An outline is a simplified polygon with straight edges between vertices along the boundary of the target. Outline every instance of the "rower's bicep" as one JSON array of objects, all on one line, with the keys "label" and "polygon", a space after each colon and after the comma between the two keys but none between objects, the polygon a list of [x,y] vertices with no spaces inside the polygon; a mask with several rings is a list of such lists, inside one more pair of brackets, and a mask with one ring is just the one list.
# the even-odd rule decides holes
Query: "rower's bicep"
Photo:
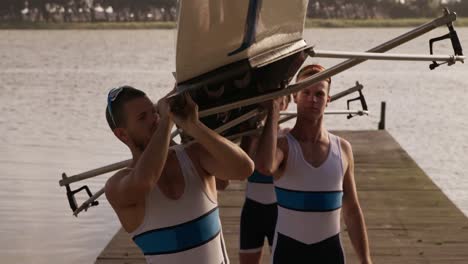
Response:
[{"label": "rower's bicep", "polygon": [[278,147],[276,150],[276,152],[274,158],[274,166],[275,170],[277,170],[281,167],[284,162],[285,155],[281,148]]},{"label": "rower's bicep", "polygon": [[274,158],[274,166],[276,170],[277,170],[285,166],[287,160],[288,146],[287,141],[283,138],[279,139],[278,139],[276,151]]}]

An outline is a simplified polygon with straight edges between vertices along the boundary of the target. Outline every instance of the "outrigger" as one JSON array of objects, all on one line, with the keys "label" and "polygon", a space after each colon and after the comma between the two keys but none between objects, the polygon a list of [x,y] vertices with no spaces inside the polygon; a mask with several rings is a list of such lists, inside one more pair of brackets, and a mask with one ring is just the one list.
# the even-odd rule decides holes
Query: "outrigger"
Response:
[{"label": "outrigger", "polygon": [[[282,96],[288,95],[347,70],[367,60],[390,60],[431,62],[429,68],[433,70],[443,64],[450,66],[458,62],[464,62],[462,47],[453,25],[457,14],[444,8],[444,15],[365,52],[342,52],[319,50],[307,44],[302,38],[308,0],[279,1],[260,1],[254,0],[232,1],[220,1],[212,7],[213,1],[203,0],[180,0],[176,64],[176,93],[171,97],[183,104],[180,94],[188,92],[199,106],[199,114],[201,121],[218,133],[232,140],[237,140],[244,136],[259,133],[262,128],[255,125],[262,111],[260,103]],[[64,172],[59,184],[66,187],[69,204],[75,216],[93,206],[99,205],[97,200],[104,192],[103,188],[93,194],[86,185],[75,190],[71,189],[70,184],[121,169],[129,165],[132,160],[126,160],[69,177]],[[429,40],[430,55],[388,54],[384,53],[441,26],[447,26],[449,33],[443,36]],[[357,92],[358,97],[347,100],[347,109],[340,111],[329,111],[324,114],[344,114],[351,118],[357,115],[367,115],[369,112],[363,92],[363,85],[356,83],[356,85],[333,96],[332,102]],[[307,57],[348,59],[298,83],[289,84]],[[434,43],[449,38],[453,49],[454,55],[434,55]],[[83,190],[87,192],[90,198],[78,206],[74,195]],[[286,112],[281,117],[280,124],[296,117],[296,113]],[[357,100],[361,101],[361,109],[353,111],[350,107],[350,103]],[[237,28],[240,18],[246,20],[244,28]],[[173,138],[184,131],[177,130],[172,133]],[[206,14],[201,20],[199,14]],[[181,142],[186,145],[192,142]]]}]

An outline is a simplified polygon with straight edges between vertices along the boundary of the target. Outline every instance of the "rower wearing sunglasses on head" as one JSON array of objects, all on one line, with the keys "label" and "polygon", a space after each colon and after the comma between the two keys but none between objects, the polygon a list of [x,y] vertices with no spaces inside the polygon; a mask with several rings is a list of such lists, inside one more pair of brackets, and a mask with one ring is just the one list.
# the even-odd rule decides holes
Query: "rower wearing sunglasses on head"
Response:
[{"label": "rower wearing sunglasses on head", "polygon": [[[185,105],[173,107],[166,97],[158,101],[156,109],[144,92],[128,86],[110,90],[106,112],[107,121],[115,136],[130,148],[133,160],[130,166],[116,173],[106,183],[105,192],[124,229],[132,236],[133,240],[142,251],[148,263],[229,263],[224,243],[218,209],[215,177],[224,180],[236,179],[241,180],[246,178],[253,172],[253,163],[246,153],[233,143],[203,125],[198,118],[198,108],[188,94],[184,94]],[[169,148],[173,122],[198,142],[186,147],[180,145]]]}]

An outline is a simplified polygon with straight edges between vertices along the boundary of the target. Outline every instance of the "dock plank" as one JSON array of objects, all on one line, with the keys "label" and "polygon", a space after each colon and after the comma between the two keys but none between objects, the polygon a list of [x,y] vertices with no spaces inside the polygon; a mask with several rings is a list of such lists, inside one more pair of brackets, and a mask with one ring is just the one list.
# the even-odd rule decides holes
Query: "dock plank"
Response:
[{"label": "dock plank", "polygon": [[[355,176],[361,204],[366,220],[374,263],[453,263],[457,264],[468,263],[468,219],[441,191],[393,138],[387,131],[336,131],[335,133],[351,142],[355,157]],[[239,216],[244,199],[245,182],[233,182],[228,189],[219,194],[220,212],[226,244],[231,263],[238,263]],[[96,260],[96,264],[134,264],[145,263],[143,255],[124,231],[120,229]],[[353,250],[344,223],[342,237],[347,263],[359,263]],[[264,248],[263,263],[269,263],[268,248]]]}]

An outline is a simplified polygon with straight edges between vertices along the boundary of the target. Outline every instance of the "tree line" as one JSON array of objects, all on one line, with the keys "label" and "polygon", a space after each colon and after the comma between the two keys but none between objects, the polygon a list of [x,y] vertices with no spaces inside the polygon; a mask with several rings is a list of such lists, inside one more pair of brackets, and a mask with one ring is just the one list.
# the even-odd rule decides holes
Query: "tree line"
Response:
[{"label": "tree line", "polygon": [[[0,0],[0,20],[7,21],[29,21],[36,22],[40,21],[51,22],[82,22],[105,21],[174,21],[176,17],[177,0]],[[468,17],[468,0],[310,0],[308,10],[308,18],[334,18],[357,19],[392,18],[434,17],[440,14],[443,6],[456,10],[459,15]]]},{"label": "tree line", "polygon": [[140,21],[151,20],[174,21],[176,18],[176,10],[177,0],[24,0],[0,0],[0,20],[15,21],[25,20],[36,22],[42,21],[49,22],[83,22],[106,21]]},{"label": "tree line", "polygon": [[440,16],[442,8],[447,7],[452,10],[456,10],[459,15],[464,16],[468,16],[468,0],[310,0],[309,5],[308,16],[314,18],[335,18],[358,19],[387,18],[412,18],[431,17]]}]

